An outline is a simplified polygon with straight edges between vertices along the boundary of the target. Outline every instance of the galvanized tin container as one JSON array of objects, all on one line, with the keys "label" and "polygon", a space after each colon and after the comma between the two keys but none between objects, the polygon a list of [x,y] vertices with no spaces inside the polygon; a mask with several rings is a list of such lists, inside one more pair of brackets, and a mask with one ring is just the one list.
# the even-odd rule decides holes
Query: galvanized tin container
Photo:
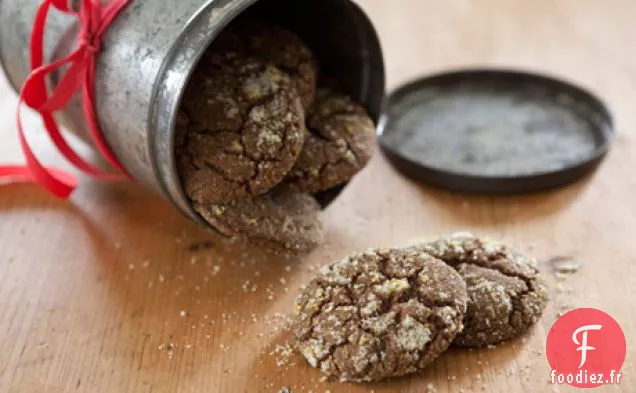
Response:
[{"label": "galvanized tin container", "polygon": [[[262,7],[259,13],[298,33],[314,50],[324,71],[337,79],[352,97],[363,103],[374,119],[378,119],[384,94],[384,69],[382,53],[375,30],[361,9],[349,0],[185,0],[173,1],[151,0],[134,0],[118,17],[108,30],[99,55],[95,85],[96,110],[100,125],[111,149],[131,176],[143,185],[167,198],[187,216],[208,226],[193,210],[181,186],[175,163],[174,128],[181,97],[200,56],[223,28],[249,7]],[[34,16],[40,0],[0,0],[0,60],[16,92],[27,76],[29,68],[28,44]],[[54,11],[47,23],[45,42],[45,57],[48,61],[62,57],[75,47],[77,27],[73,18]],[[79,100],[77,96],[61,115],[63,123],[77,135],[87,135]]]}]

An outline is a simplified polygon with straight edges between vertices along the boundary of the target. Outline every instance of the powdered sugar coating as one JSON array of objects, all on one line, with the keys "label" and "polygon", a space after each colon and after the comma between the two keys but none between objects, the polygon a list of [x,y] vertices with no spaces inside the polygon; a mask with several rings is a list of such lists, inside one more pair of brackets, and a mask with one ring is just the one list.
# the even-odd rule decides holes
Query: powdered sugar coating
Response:
[{"label": "powdered sugar coating", "polygon": [[346,96],[327,89],[320,89],[314,107],[307,113],[307,130],[303,148],[297,161],[283,183],[290,189],[314,193],[326,190],[347,182],[367,164],[371,158],[375,145],[375,126],[363,107]]},{"label": "powdered sugar coating", "polygon": [[462,346],[483,346],[496,344],[520,335],[539,320],[548,301],[548,293],[535,260],[503,244],[477,238],[469,234],[462,234],[419,245],[416,249],[426,252],[444,261],[457,270],[466,283],[469,299],[463,332],[455,339],[454,344]]},{"label": "powdered sugar coating", "polygon": [[227,203],[237,199],[260,195],[268,191],[281,181],[296,161],[303,145],[304,129],[304,115],[298,96],[292,87],[288,76],[273,66],[255,59],[226,54],[210,55],[202,60],[183,100],[181,115],[182,121],[177,130],[177,149],[180,174],[185,191],[192,201],[203,204]]},{"label": "powdered sugar coating", "polygon": [[353,255],[324,268],[296,298],[294,332],[297,339],[297,347],[312,367],[320,368],[323,373],[336,377],[343,381],[374,381],[415,372],[425,367],[449,347],[451,342],[462,329],[462,321],[466,307],[467,296],[464,282],[454,270],[442,262],[422,252],[400,249],[371,250]]},{"label": "powdered sugar coating", "polygon": [[258,197],[246,198],[225,204],[195,204],[195,210],[201,214],[210,224],[220,232],[233,238],[248,239],[252,242],[277,250],[284,249],[299,252],[310,251],[323,241],[323,227],[319,218],[320,206],[311,195],[275,189],[267,194]]},{"label": "powdered sugar coating", "polygon": [[294,33],[278,26],[272,26],[252,18],[248,18],[237,25],[237,29],[242,37],[247,53],[271,63],[288,75],[301,100],[304,109],[309,110],[313,103],[316,93],[316,86],[318,75],[318,65],[313,53],[307,45]]}]

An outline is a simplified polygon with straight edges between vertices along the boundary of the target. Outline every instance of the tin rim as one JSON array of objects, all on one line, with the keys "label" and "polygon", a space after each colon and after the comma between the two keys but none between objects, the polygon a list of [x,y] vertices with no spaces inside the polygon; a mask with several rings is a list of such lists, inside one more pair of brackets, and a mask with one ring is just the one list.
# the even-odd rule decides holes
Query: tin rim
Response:
[{"label": "tin rim", "polygon": [[172,45],[169,54],[163,62],[152,90],[151,100],[152,104],[148,122],[148,131],[152,164],[165,194],[178,208],[181,212],[191,219],[207,227],[210,225],[199,215],[194,212],[181,184],[176,165],[176,156],[174,134],[178,109],[189,80],[201,57],[211,43],[228,24],[246,9],[259,0],[240,2],[229,0],[208,0],[187,22]]}]

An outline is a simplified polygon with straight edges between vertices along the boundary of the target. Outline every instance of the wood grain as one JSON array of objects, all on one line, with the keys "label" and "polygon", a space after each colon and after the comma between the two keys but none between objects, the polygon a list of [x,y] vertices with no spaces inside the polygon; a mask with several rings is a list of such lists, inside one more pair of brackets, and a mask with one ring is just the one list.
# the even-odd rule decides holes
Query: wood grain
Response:
[{"label": "wood grain", "polygon": [[[617,118],[617,137],[611,154],[594,176],[564,189],[528,196],[499,198],[466,196],[418,185],[399,176],[379,154],[324,215],[328,242],[306,258],[287,259],[241,248],[214,237],[182,218],[165,202],[130,184],[100,184],[87,181],[69,202],[55,200],[31,185],[12,185],[0,187],[0,392],[277,392],[286,385],[295,392],[424,392],[429,383],[439,392],[576,392],[574,388],[548,385],[549,368],[543,352],[546,335],[560,309],[585,306],[601,308],[619,320],[628,341],[628,354],[620,386],[598,388],[597,392],[636,392],[633,339],[636,335],[636,291],[636,174],[636,57],[634,49],[636,3],[628,0],[485,0],[481,1],[361,0],[381,34],[386,57],[390,88],[421,74],[473,65],[510,66],[550,73],[580,83],[606,99]],[[489,350],[451,350],[422,374],[380,384],[358,385],[320,382],[320,374],[295,357],[296,364],[279,367],[270,352],[287,338],[276,330],[277,313],[289,313],[298,286],[312,276],[314,267],[367,247],[402,245],[417,239],[464,229],[501,239],[545,259],[558,255],[575,256],[586,265],[558,289],[554,277],[547,271],[553,298],[541,322],[527,337]],[[5,80],[0,81],[0,161],[9,163],[20,160],[13,118],[16,101]],[[48,162],[61,162],[48,149],[37,119],[29,115],[28,124],[35,145]]]}]

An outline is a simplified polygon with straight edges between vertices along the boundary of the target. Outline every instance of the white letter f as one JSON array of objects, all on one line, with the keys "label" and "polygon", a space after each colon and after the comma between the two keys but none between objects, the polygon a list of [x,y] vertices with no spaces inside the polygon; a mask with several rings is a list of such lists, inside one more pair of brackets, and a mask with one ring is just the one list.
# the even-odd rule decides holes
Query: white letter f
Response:
[{"label": "white letter f", "polygon": [[[588,330],[601,330],[602,325],[585,325],[575,330],[572,336],[572,339],[574,343],[581,346],[576,349],[577,351],[581,351],[581,362],[578,368],[580,368],[585,364],[586,360],[586,355],[588,350],[595,350],[595,348],[587,345],[588,339]],[[582,343],[577,339],[577,335],[582,332]]]}]

